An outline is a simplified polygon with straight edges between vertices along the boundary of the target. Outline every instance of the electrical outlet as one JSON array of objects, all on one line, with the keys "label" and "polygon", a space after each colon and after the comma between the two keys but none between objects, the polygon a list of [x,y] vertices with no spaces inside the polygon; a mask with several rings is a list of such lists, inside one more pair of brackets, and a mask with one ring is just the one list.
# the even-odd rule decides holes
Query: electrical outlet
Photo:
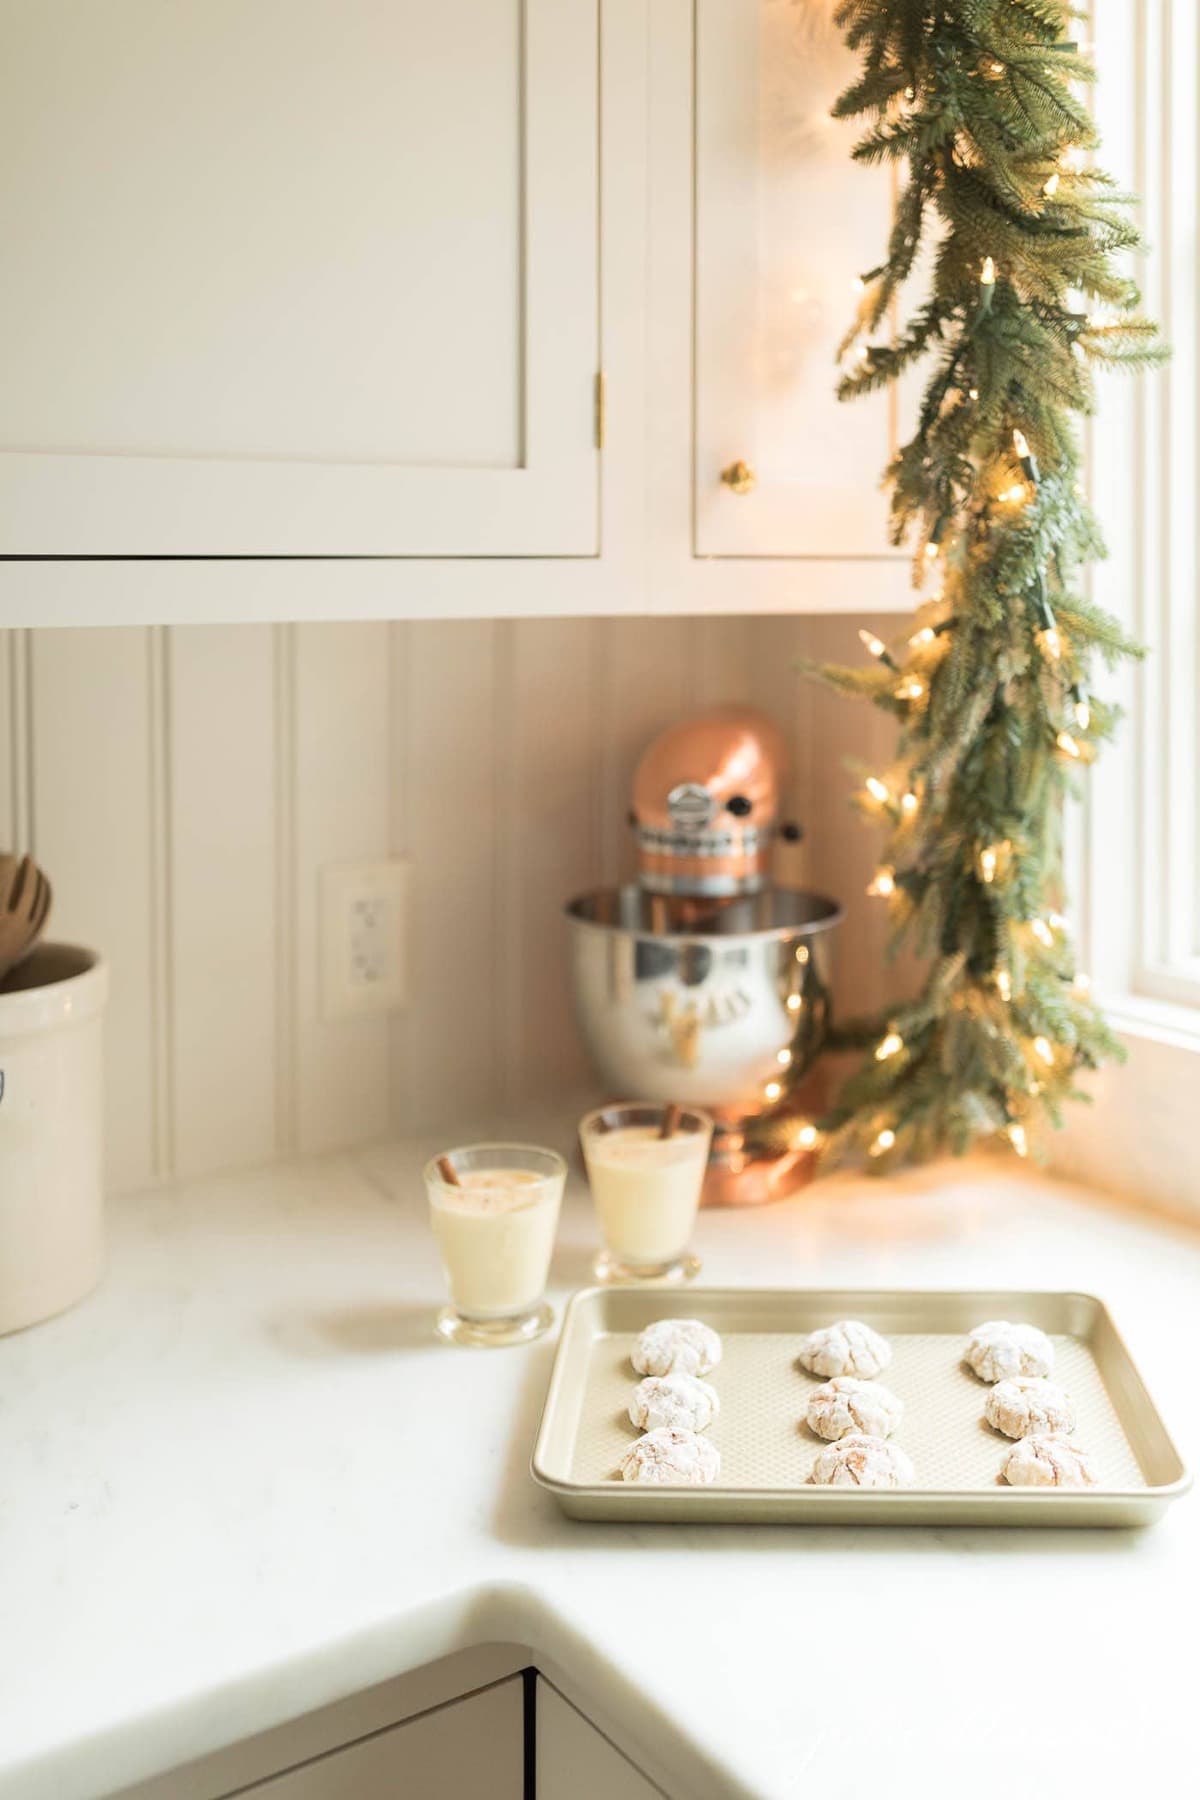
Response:
[{"label": "electrical outlet", "polygon": [[320,873],[320,923],[319,944],[322,1011],[326,1018],[395,1011],[407,1004],[407,947],[410,862],[401,860],[325,866]]}]

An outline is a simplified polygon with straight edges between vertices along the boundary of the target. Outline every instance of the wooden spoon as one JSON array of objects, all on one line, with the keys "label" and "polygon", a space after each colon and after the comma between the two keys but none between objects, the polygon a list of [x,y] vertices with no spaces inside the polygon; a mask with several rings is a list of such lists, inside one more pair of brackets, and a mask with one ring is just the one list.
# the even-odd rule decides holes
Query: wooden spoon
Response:
[{"label": "wooden spoon", "polygon": [[52,888],[47,878],[30,856],[0,855],[0,980],[30,953],[45,927],[52,903]]}]

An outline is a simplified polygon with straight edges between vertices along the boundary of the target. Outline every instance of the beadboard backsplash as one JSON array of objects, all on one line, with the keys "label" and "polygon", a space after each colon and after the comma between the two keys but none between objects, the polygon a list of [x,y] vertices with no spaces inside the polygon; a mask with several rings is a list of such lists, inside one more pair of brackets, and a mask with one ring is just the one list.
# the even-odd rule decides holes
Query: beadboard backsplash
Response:
[{"label": "beadboard backsplash", "polygon": [[[562,902],[577,890],[629,874],[628,795],[634,764],[651,735],[692,708],[750,701],[786,727],[793,756],[789,809],[808,827],[807,881],[844,899],[850,915],[840,939],[839,1004],[851,1008],[879,1001],[883,914],[864,899],[873,846],[848,807],[847,757],[887,762],[888,722],[799,680],[800,655],[860,657],[856,618],[832,618],[593,620],[151,628],[0,633],[0,843],[34,852],[56,886],[51,935],[101,947],[113,967],[107,1035],[107,1143],[113,1189],[375,1140],[426,1122],[474,1116],[584,1078],[563,976]],[[414,862],[410,1005],[392,1017],[323,1018],[318,985],[318,873],[325,863],[405,855]]]}]

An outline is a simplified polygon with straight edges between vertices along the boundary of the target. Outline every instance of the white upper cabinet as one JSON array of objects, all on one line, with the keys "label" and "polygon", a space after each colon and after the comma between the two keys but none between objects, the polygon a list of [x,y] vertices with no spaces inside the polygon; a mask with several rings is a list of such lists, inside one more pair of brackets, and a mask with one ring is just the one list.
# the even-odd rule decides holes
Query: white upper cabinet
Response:
[{"label": "white upper cabinet", "polygon": [[599,347],[597,0],[56,0],[0,0],[0,555],[11,557],[594,557],[599,547],[599,468],[594,419]]},{"label": "white upper cabinet", "polygon": [[[858,126],[830,119],[830,106],[857,69],[834,25],[832,0],[696,0],[694,131],[695,168],[694,275],[695,352],[694,553],[700,557],[899,559],[889,545],[881,479],[895,442],[895,405],[885,393],[847,405],[836,401],[837,348],[856,310],[856,279],[882,261],[893,212],[889,172],[866,171],[849,160]],[[754,486],[737,493],[721,476],[738,461],[752,470]]]}]

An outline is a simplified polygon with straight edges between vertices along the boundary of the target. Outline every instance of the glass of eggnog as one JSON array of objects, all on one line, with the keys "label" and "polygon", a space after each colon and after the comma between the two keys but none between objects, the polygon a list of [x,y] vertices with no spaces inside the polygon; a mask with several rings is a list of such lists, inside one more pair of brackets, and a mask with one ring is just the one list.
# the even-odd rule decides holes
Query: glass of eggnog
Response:
[{"label": "glass of eggnog", "polygon": [[700,1260],[688,1252],[703,1185],[713,1127],[712,1118],[697,1109],[649,1102],[611,1104],[588,1114],[581,1122],[580,1134],[587,1171],[604,1245],[593,1266],[597,1278],[604,1281],[683,1281],[699,1272]]},{"label": "glass of eggnog", "polygon": [[424,1171],[432,1224],[453,1303],[437,1314],[436,1330],[444,1339],[461,1344],[500,1346],[529,1341],[547,1331],[555,1316],[544,1298],[566,1173],[564,1158],[549,1149],[517,1144],[482,1144],[450,1150],[429,1162]]}]

